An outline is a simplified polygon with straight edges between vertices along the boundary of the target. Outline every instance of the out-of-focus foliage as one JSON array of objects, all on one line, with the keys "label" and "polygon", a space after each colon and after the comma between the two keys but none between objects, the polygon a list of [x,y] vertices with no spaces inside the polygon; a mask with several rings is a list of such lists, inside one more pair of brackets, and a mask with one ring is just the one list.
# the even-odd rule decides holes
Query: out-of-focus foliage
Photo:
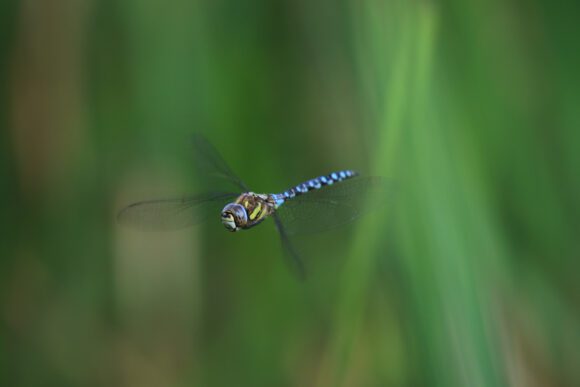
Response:
[{"label": "out-of-focus foliage", "polygon": [[[0,332],[0,381],[5,386],[580,386],[580,306],[578,276],[580,269],[580,92],[577,5],[544,1],[245,1],[27,1],[3,0],[0,4]],[[131,201],[196,191],[203,184],[195,178],[188,140],[193,131],[204,133],[255,191],[278,191],[307,178],[346,167],[390,178],[395,188],[391,196],[373,199],[387,206],[350,227],[300,241],[308,258],[309,280],[301,284],[286,270],[274,226],[270,221],[248,232],[229,234],[219,224],[219,213],[205,225],[172,233],[143,233],[117,226],[114,213]]]}]

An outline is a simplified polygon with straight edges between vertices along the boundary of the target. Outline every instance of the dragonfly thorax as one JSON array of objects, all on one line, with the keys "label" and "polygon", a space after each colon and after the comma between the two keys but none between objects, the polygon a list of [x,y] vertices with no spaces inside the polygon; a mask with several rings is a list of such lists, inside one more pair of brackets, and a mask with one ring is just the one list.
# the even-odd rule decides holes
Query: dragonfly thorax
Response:
[{"label": "dragonfly thorax", "polygon": [[257,194],[252,192],[248,192],[240,195],[235,202],[227,204],[222,211],[221,217],[223,225],[230,231],[237,231],[241,229],[248,229],[258,224],[275,211],[275,202],[271,195],[263,194]]}]

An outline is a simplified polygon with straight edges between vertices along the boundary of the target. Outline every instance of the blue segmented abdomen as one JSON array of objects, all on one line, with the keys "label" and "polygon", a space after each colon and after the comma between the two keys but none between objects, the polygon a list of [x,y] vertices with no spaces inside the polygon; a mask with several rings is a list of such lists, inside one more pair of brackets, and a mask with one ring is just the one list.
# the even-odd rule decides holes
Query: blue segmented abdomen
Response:
[{"label": "blue segmented abdomen", "polygon": [[333,172],[327,175],[320,176],[309,180],[285,191],[281,193],[272,195],[276,203],[276,207],[278,207],[286,201],[306,193],[310,191],[319,189],[325,186],[331,185],[353,177],[357,176],[358,172],[351,170],[340,170],[342,171]]}]

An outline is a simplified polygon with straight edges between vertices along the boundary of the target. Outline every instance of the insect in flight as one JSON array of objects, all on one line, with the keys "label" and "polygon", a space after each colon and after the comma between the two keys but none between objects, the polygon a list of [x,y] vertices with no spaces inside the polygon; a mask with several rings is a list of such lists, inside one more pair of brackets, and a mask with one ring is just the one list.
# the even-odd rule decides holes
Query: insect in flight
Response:
[{"label": "insect in flight", "polygon": [[305,272],[304,265],[291,240],[292,235],[313,233],[326,230],[349,222],[357,218],[370,208],[364,204],[364,196],[385,189],[385,182],[380,177],[363,177],[353,170],[342,170],[308,180],[280,193],[253,193],[247,186],[230,168],[218,152],[203,136],[196,134],[193,138],[193,144],[198,167],[205,176],[227,181],[235,186],[241,192],[214,192],[177,198],[149,200],[133,203],[122,209],[117,215],[120,223],[144,230],[158,231],[179,229],[203,222],[210,215],[216,216],[221,207],[221,221],[226,229],[233,232],[252,228],[268,218],[272,218],[279,233],[286,256],[291,266],[300,278],[304,278]]}]

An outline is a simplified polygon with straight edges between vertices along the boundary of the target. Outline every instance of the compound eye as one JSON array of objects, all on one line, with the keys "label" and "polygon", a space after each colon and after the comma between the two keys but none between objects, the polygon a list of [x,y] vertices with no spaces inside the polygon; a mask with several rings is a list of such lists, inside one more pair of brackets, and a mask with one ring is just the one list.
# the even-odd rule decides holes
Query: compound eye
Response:
[{"label": "compound eye", "polygon": [[235,203],[231,203],[226,205],[222,211],[222,222],[229,231],[235,231],[240,228],[244,228],[247,223],[247,215],[245,209],[242,205]]},{"label": "compound eye", "polygon": [[247,215],[246,211],[244,207],[240,205],[239,205],[234,208],[235,215],[234,218],[237,226],[241,226],[247,222]]}]

